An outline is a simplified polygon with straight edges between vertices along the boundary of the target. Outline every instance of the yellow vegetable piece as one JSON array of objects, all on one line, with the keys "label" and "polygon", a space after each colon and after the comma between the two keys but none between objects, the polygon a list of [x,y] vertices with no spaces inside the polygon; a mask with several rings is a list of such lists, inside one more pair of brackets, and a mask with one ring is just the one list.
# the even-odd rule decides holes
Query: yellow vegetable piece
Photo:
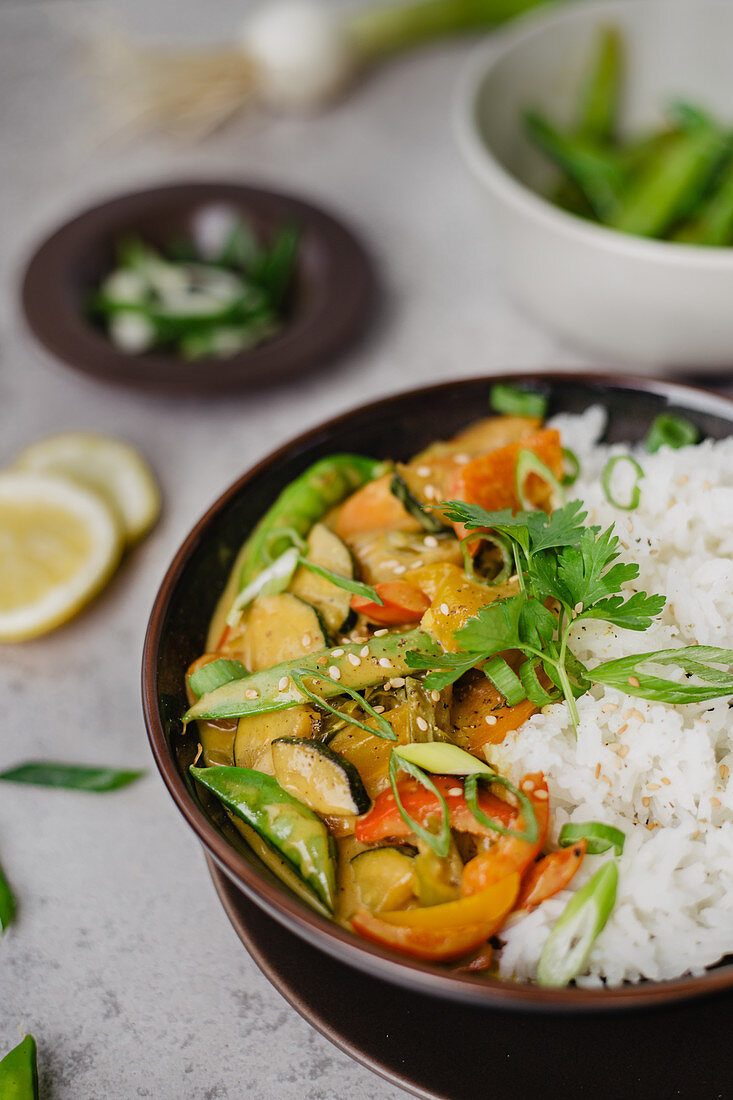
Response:
[{"label": "yellow vegetable piece", "polygon": [[380,918],[383,922],[407,928],[422,929],[450,929],[465,925],[480,924],[488,920],[498,919],[510,911],[518,895],[520,884],[520,876],[516,872],[507,876],[485,890],[465,898],[427,907],[405,911],[380,912]]},{"label": "yellow vegetable piece", "polygon": [[518,587],[516,580],[492,587],[474,582],[467,578],[464,572],[456,566],[452,566],[438,585],[430,607],[423,617],[421,623],[422,628],[432,635],[448,652],[458,651],[459,646],[454,637],[454,633],[477,615],[481,608],[500,598],[516,594]]}]

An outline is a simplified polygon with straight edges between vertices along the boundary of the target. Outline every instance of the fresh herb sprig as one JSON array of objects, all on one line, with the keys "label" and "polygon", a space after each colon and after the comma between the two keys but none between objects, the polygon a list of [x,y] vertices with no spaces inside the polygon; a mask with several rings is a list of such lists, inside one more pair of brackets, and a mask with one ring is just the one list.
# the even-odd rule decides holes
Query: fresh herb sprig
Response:
[{"label": "fresh herb sprig", "polygon": [[[501,536],[511,545],[519,593],[486,605],[454,635],[461,650],[440,655],[414,650],[406,655],[411,668],[429,670],[425,687],[441,690],[475,667],[482,668],[496,686],[497,656],[508,650],[519,650],[527,659],[524,676],[508,678],[509,666],[498,670],[511,688],[511,703],[517,700],[516,686],[520,681],[525,695],[541,706],[559,697],[538,681],[541,669],[565,699],[576,733],[579,721],[576,699],[595,682],[617,687],[631,695],[672,704],[698,702],[733,693],[733,651],[705,645],[646,653],[604,663],[588,670],[570,650],[570,630],[583,619],[598,619],[629,630],[646,631],[665,606],[665,596],[640,592],[624,595],[623,586],[639,577],[639,565],[619,562],[620,543],[612,528],[586,526],[582,502],[575,500],[549,514],[539,511],[487,511],[479,506],[452,500],[440,506],[445,516],[473,531],[488,530]],[[645,672],[647,664],[678,667],[686,676],[682,683]]]}]

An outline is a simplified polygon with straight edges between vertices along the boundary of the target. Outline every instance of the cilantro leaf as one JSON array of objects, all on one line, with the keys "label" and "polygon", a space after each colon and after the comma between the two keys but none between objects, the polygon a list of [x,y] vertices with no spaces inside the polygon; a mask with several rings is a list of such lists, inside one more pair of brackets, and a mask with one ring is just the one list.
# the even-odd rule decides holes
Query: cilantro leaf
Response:
[{"label": "cilantro leaf", "polygon": [[471,619],[454,634],[456,641],[465,649],[478,653],[492,655],[513,648],[521,648],[520,620],[527,598],[523,593],[515,596],[497,600],[480,609],[477,616]]},{"label": "cilantro leaf", "polygon": [[583,522],[588,514],[582,511],[583,505],[579,500],[572,501],[548,515],[542,511],[521,511],[514,513],[509,509],[490,512],[477,505],[451,500],[441,506],[446,517],[455,522],[463,523],[467,529],[492,529],[509,537],[519,544],[528,559],[537,552],[555,547],[577,545],[585,528]]},{"label": "cilantro leaf", "polygon": [[481,653],[468,653],[464,651],[455,654],[445,653],[438,654],[424,651],[411,650],[406,653],[406,662],[410,668],[418,670],[431,670],[425,679],[424,685],[427,690],[442,690],[457,680],[482,660],[485,655]]},{"label": "cilantro leaf", "polygon": [[614,595],[596,602],[594,606],[577,616],[576,620],[586,618],[600,619],[621,627],[638,631],[648,630],[652,621],[663,611],[666,601],[663,595],[648,595],[642,591],[634,594],[625,601],[621,595]]},{"label": "cilantro leaf", "polygon": [[578,547],[568,547],[561,550],[557,557],[557,580],[560,587],[564,589],[568,596],[564,601],[569,608],[582,604],[581,610],[589,608],[605,597],[617,594],[625,582],[635,579],[640,572],[637,564],[614,563],[619,555],[619,541],[611,526],[603,533],[597,526],[584,529]]},{"label": "cilantro leaf", "polygon": [[520,634],[523,641],[540,650],[554,638],[557,627],[557,617],[537,599],[528,599],[520,612]]}]

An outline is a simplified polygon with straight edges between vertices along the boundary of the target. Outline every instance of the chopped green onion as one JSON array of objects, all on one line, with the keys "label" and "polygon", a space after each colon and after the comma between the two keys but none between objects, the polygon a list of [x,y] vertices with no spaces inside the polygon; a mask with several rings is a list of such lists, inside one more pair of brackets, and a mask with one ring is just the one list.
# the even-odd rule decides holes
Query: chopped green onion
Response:
[{"label": "chopped green onion", "polygon": [[14,918],[16,906],[14,895],[1,867],[0,868],[0,926],[4,932]]},{"label": "chopped green onion", "polygon": [[[642,493],[638,483],[645,477],[643,469],[637,461],[630,455],[617,455],[608,460],[601,474],[601,484],[605,497],[613,506],[626,511],[635,510],[639,504]],[[620,501],[612,494],[611,483],[614,470],[619,463],[629,463],[636,473],[636,479],[627,502]]]},{"label": "chopped green onion", "polygon": [[540,956],[537,975],[538,983],[543,986],[560,987],[567,985],[583,969],[595,941],[607,922],[615,904],[618,879],[617,864],[612,860],[603,865],[583,887],[574,894],[550,933]]},{"label": "chopped green onion", "polygon": [[541,461],[533,451],[523,448],[519,453],[516,468],[516,483],[517,493],[522,509],[529,511],[537,510],[527,497],[524,491],[525,482],[529,475],[534,473],[547,483],[555,497],[553,506],[558,507],[565,504],[566,499],[563,487],[546,464]]},{"label": "chopped green onion", "polygon": [[582,823],[569,823],[563,826],[559,835],[559,843],[561,847],[567,847],[584,838],[587,843],[587,854],[592,855],[599,855],[614,847],[616,856],[622,854],[625,841],[625,834],[620,830],[599,822],[586,822]]},{"label": "chopped green onion", "polygon": [[240,661],[223,658],[210,662],[199,668],[188,677],[188,683],[193,694],[199,697],[212,691],[231,681],[239,679],[247,675],[247,670]]},{"label": "chopped green onion", "polygon": [[558,701],[560,693],[549,694],[541,684],[537,674],[537,669],[540,663],[539,658],[532,658],[524,661],[520,667],[520,679],[527,697],[538,709]]},{"label": "chopped green onion", "polygon": [[515,706],[526,698],[526,692],[521,681],[509,666],[504,658],[497,655],[483,665],[482,670],[486,676],[496,689],[504,698],[508,706]]},{"label": "chopped green onion", "polygon": [[434,535],[445,531],[445,524],[426,509],[432,506],[424,506],[421,502],[411,491],[404,478],[398,474],[394,474],[390,483],[390,491],[400,501],[407,512],[416,519],[425,530]]},{"label": "chopped green onion", "polygon": [[645,447],[649,453],[655,453],[663,446],[668,446],[673,449],[679,449],[696,443],[701,435],[697,426],[687,419],[671,414],[660,414],[654,420],[644,441]]},{"label": "chopped green onion", "polygon": [[[397,741],[397,736],[392,727],[358,692],[327,675],[307,668],[303,667],[290,670],[289,675],[302,693],[319,707],[370,734],[391,741]],[[338,687],[340,693],[346,694],[356,701],[364,711],[376,720],[377,728],[369,726],[354,717],[332,706],[324,699],[306,687],[303,681],[304,677],[320,681],[325,681]]]},{"label": "chopped green onion", "polygon": [[470,753],[449,742],[425,742],[401,745],[393,750],[396,755],[431,773],[443,775],[466,775],[477,773],[493,777],[494,773],[493,769]]},{"label": "chopped green onion", "polygon": [[[464,784],[464,797],[469,810],[480,824],[504,836],[516,838],[531,844],[536,843],[539,835],[539,829],[533,805],[525,793],[516,787],[506,778],[497,774],[487,777],[482,774],[473,774],[466,777]],[[522,820],[526,823],[526,829],[522,831],[506,827],[485,815],[478,805],[478,785],[480,781],[501,785],[516,797],[520,804]]]},{"label": "chopped green onion", "polygon": [[566,466],[570,468],[565,470],[561,482],[562,486],[572,486],[575,482],[580,474],[581,468],[579,460],[574,451],[566,447],[562,447],[562,453]]},{"label": "chopped green onion", "polygon": [[255,577],[238,595],[234,601],[226,620],[229,627],[238,625],[243,609],[257,597],[267,595],[280,593],[287,588],[300,560],[299,552],[294,546],[283,552],[274,562]]},{"label": "chopped green onion", "polygon": [[[448,808],[445,799],[427,774],[411,762],[396,755],[394,751],[390,754],[389,771],[389,779],[400,816],[416,835],[425,841],[439,858],[445,858],[450,851],[451,837]],[[397,783],[397,775],[401,769],[437,796],[441,809],[441,819],[438,833],[432,832],[413,819],[402,804]]]},{"label": "chopped green onion", "polygon": [[505,415],[544,418],[547,410],[548,400],[543,394],[502,383],[496,383],[491,387],[490,396],[490,405],[493,411]]},{"label": "chopped green onion", "polygon": [[272,562],[272,556],[269,548],[272,543],[284,538],[288,538],[296,549],[302,554],[306,552],[308,548],[306,542],[295,528],[291,526],[276,526],[271,531],[267,532],[263,540],[262,553],[263,558],[268,562]]},{"label": "chopped green onion", "polygon": [[[489,587],[495,587],[504,583],[510,576],[514,565],[514,561],[508,541],[494,532],[488,532],[479,534],[475,532],[459,540],[460,548],[464,562],[464,570],[468,578],[475,583],[484,584]],[[502,558],[502,567],[497,575],[491,581],[481,577],[475,572],[473,557],[468,547],[468,543],[475,543],[480,540],[496,546]]]},{"label": "chopped green onion", "polygon": [[145,774],[143,770],[123,770],[48,762],[29,762],[0,773],[0,780],[10,782],[49,787],[90,791],[99,793],[119,789],[134,782]]},{"label": "chopped green onion", "polygon": [[322,577],[341,589],[362,597],[378,605],[383,605],[383,601],[376,590],[370,586],[336,573],[329,569],[311,562],[306,557],[300,556],[299,561],[300,565],[317,575]]}]

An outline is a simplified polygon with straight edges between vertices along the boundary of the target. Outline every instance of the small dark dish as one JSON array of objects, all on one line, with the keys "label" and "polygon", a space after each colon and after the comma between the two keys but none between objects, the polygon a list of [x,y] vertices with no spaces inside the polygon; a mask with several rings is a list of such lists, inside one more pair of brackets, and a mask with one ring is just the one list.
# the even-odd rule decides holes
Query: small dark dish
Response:
[{"label": "small dark dish", "polygon": [[439,967],[406,960],[368,943],[309,909],[282,885],[237,836],[220,807],[198,797],[186,770],[195,757],[198,737],[191,725],[183,734],[180,718],[185,709],[184,670],[203,650],[208,621],[243,538],[282,488],[314,460],[332,452],[355,451],[380,457],[407,458],[434,439],[448,437],[488,410],[489,385],[498,380],[528,383],[545,391],[549,399],[549,416],[560,411],[579,412],[594,403],[603,403],[609,414],[608,441],[640,441],[654,416],[663,410],[679,413],[695,422],[703,436],[727,438],[733,425],[733,403],[719,396],[659,381],[559,374],[529,378],[473,379],[420,389],[367,405],[314,429],[279,450],[235,482],[196,525],[172,562],[155,602],[146,639],[143,663],[143,707],[153,754],[172,797],[214,861],[240,890],[293,932],[349,965],[412,990],[478,1006],[557,1010],[605,1010],[671,1002],[733,986],[733,961],[726,961],[699,977],[597,990],[569,988],[555,989],[452,973]]},{"label": "small dark dish", "polygon": [[[48,351],[74,368],[107,381],[205,393],[270,384],[317,367],[344,350],[363,330],[374,302],[375,284],[373,268],[361,245],[344,226],[322,210],[291,196],[237,184],[192,183],[167,186],[121,196],[89,209],[64,225],[43,243],[30,260],[23,282],[22,303],[29,326]],[[190,363],[172,354],[155,352],[133,355],[117,350],[100,327],[87,317],[86,300],[115,265],[115,247],[120,238],[134,233],[158,248],[184,236],[196,238],[196,226],[202,214],[213,209],[230,211],[249,222],[257,235],[267,239],[285,223],[298,226],[301,232],[298,265],[286,321],[281,331],[259,346],[226,358],[202,358]]]}]

